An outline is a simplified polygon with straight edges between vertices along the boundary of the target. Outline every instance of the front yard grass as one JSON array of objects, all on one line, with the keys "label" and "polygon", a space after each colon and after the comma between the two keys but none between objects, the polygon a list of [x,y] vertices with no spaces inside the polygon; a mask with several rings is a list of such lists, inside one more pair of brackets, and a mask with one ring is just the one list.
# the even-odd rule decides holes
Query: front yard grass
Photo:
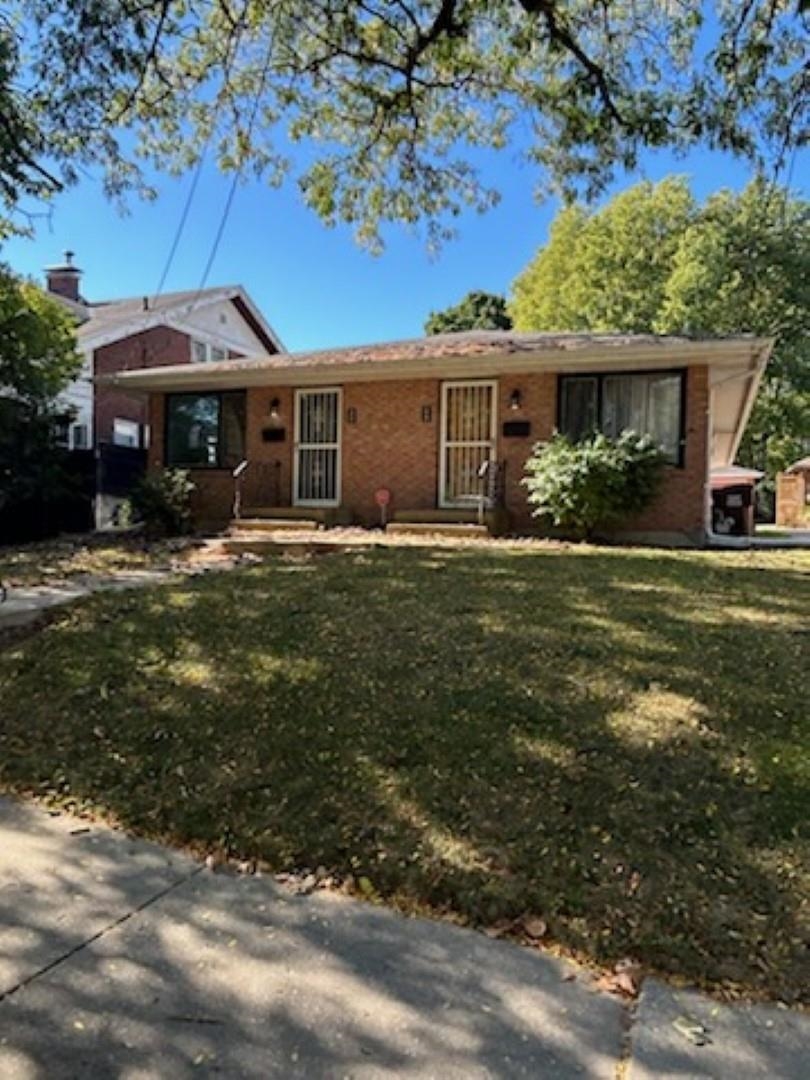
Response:
[{"label": "front yard grass", "polygon": [[810,886],[810,716],[806,705],[810,658],[810,557],[802,552],[696,553],[554,547],[530,549],[390,549],[304,559],[276,558],[254,567],[120,595],[97,596],[59,615],[39,636],[0,652],[0,785],[105,814],[139,833],[258,861],[276,870],[322,866],[407,910],[427,910],[479,926],[530,914],[547,922],[549,943],[600,965],[630,957],[652,970],[738,993],[807,1002]]}]

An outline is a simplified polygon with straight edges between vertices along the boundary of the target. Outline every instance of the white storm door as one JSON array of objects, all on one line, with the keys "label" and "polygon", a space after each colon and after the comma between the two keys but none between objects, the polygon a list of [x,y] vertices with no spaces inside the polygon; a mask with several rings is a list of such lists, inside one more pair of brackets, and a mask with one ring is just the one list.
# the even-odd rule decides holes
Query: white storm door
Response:
[{"label": "white storm door", "polygon": [[478,474],[484,462],[495,460],[497,384],[493,381],[447,381],[442,388],[442,405],[439,483],[439,507],[450,508],[477,505],[484,483]]},{"label": "white storm door", "polygon": [[339,506],[341,490],[341,391],[338,387],[321,389],[296,391],[294,469],[294,504],[301,506]]}]

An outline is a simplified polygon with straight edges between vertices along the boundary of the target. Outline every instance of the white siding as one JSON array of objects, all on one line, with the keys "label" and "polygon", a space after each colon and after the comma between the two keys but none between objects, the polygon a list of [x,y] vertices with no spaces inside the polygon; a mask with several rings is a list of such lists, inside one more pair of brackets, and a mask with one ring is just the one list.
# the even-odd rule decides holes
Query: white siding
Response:
[{"label": "white siding", "polygon": [[192,312],[182,318],[182,325],[192,337],[196,337],[200,340],[219,345],[227,349],[249,356],[266,354],[267,349],[245,321],[231,301],[220,301]]},{"label": "white siding", "polygon": [[85,354],[80,375],[66,389],[59,397],[58,404],[72,411],[74,415],[70,425],[77,424],[86,425],[88,441],[88,446],[93,446],[93,396],[92,373],[92,354]]}]

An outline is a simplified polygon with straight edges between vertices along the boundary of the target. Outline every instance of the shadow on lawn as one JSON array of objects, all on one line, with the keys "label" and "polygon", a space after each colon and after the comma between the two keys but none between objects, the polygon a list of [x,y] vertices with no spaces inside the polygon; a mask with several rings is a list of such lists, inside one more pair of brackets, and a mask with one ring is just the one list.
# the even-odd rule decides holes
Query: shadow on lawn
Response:
[{"label": "shadow on lawn", "polygon": [[126,824],[150,835],[218,847],[283,868],[321,865],[368,878],[370,887],[409,908],[426,906],[485,924],[532,911],[548,920],[551,935],[568,948],[604,962],[630,955],[655,969],[796,1001],[806,991],[807,773],[807,716],[799,672],[808,670],[808,576],[794,570],[761,571],[744,559],[582,550],[549,553],[388,551],[299,563],[279,560],[251,570],[121,598],[95,598],[29,645],[0,658],[4,723],[0,780],[104,807]]}]

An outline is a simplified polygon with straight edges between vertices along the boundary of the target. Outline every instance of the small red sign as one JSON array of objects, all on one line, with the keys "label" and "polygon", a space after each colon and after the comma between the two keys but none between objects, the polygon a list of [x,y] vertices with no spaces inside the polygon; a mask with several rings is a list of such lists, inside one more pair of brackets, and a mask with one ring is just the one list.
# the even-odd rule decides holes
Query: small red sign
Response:
[{"label": "small red sign", "polygon": [[380,507],[386,507],[390,504],[391,498],[391,493],[389,489],[382,487],[375,492],[374,497],[376,505]]}]

